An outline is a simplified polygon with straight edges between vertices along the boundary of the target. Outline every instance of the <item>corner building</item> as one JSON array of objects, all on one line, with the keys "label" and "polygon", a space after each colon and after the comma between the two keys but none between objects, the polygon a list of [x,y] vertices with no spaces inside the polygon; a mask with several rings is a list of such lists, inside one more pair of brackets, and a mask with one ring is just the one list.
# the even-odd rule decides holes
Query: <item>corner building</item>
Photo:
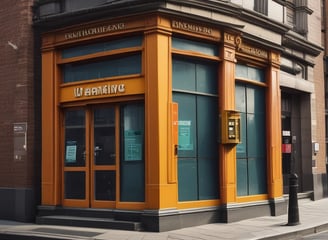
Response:
[{"label": "corner building", "polygon": [[[262,215],[277,215],[286,213],[286,202],[283,196],[280,71],[282,50],[282,36],[290,30],[286,25],[255,14],[239,5],[225,1],[105,1],[66,1],[41,1],[34,7],[37,14],[34,25],[41,32],[42,78],[42,159],[41,202],[38,208],[37,223],[69,224],[64,221],[71,216],[70,224],[74,223],[74,217],[78,215],[112,218],[117,222],[139,222],[145,231],[163,231],[213,222],[229,222]],[[282,10],[284,6],[274,1],[275,6]]]}]

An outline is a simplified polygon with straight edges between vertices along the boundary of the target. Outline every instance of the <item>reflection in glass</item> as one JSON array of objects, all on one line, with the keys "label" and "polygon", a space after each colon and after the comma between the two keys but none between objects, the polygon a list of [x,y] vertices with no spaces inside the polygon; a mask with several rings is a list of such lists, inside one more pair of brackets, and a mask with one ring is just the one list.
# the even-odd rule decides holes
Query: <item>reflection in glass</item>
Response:
[{"label": "reflection in glass", "polygon": [[82,110],[71,110],[65,112],[65,166],[85,166],[85,160],[86,156],[85,149],[85,112]]},{"label": "reflection in glass", "polygon": [[115,151],[115,108],[107,108],[105,109],[96,109],[94,112],[94,160],[96,165],[115,165],[115,156],[116,158]]},{"label": "reflection in glass", "polygon": [[95,183],[94,181],[95,187],[95,200],[100,200],[115,201],[115,196],[116,196],[115,192],[116,190],[115,171],[110,171],[106,170],[108,171],[95,171]]}]

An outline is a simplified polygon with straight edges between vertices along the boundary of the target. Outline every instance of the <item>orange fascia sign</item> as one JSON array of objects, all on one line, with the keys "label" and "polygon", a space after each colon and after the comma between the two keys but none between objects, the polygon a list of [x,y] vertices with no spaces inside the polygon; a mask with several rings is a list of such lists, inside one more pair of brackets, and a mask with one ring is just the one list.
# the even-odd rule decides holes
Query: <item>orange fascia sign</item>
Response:
[{"label": "orange fascia sign", "polygon": [[75,101],[92,99],[99,98],[103,98],[128,95],[143,94],[144,92],[144,83],[142,78],[137,78],[132,80],[102,81],[93,82],[93,83],[89,82],[71,85],[72,84],[63,84],[60,88],[60,102],[70,102]]}]

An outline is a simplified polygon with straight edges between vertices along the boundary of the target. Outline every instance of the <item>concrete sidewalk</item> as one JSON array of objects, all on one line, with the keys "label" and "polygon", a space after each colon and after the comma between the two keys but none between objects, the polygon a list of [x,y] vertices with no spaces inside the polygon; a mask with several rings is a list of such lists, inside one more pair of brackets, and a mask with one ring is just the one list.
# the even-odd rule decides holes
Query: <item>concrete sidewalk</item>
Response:
[{"label": "concrete sidewalk", "polygon": [[222,223],[209,224],[200,226],[159,233],[139,232],[112,230],[104,229],[88,228],[68,227],[18,223],[9,221],[0,221],[0,240],[6,240],[13,239],[18,240],[31,239],[35,240],[56,239],[80,239],[109,240],[201,240],[234,239],[242,240],[253,239],[300,239],[304,236],[314,233],[328,230],[328,198],[323,200],[313,201],[306,199],[302,199],[298,200],[300,220],[301,224],[294,226],[286,226],[288,219],[287,215],[272,217],[268,216],[250,219],[228,224]]}]

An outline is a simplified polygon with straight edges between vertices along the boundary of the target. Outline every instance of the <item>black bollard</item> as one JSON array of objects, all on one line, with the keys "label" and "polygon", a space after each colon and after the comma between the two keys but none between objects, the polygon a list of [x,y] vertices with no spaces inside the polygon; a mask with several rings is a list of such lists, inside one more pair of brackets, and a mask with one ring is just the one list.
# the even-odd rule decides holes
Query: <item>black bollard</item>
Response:
[{"label": "black bollard", "polygon": [[288,214],[288,226],[294,226],[300,224],[299,217],[298,199],[297,195],[298,191],[298,177],[296,173],[292,173],[294,174],[290,174],[289,181],[289,195]]}]

